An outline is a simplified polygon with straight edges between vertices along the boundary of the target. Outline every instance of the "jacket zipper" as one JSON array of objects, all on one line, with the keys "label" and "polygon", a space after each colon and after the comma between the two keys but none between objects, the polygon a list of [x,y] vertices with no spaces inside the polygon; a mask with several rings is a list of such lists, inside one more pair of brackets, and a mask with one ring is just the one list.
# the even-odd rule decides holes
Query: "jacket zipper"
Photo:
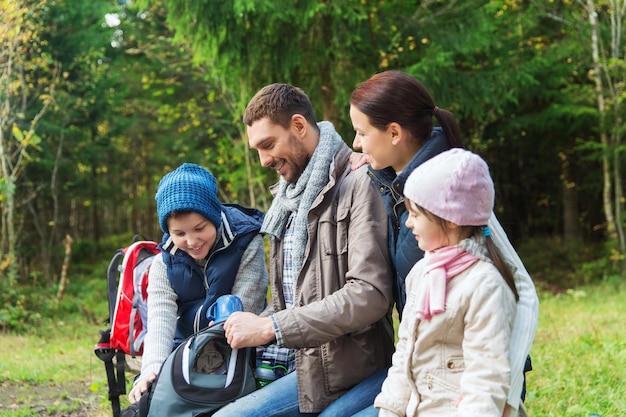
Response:
[{"label": "jacket zipper", "polygon": [[[204,278],[203,283],[205,290],[205,300],[208,295],[209,289],[207,281],[206,271],[209,264],[214,255],[219,252],[227,248],[229,246],[225,245],[211,253],[204,266],[203,271]],[[194,333],[200,332],[200,323],[201,319],[200,317],[202,310],[203,305],[200,305],[197,310],[194,317],[194,324],[193,322]]]}]

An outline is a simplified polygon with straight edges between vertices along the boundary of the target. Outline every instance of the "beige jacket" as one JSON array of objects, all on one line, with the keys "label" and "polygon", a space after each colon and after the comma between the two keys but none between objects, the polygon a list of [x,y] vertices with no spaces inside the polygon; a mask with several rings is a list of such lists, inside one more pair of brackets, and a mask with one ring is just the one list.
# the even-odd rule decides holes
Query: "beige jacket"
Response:
[{"label": "beige jacket", "polygon": [[502,416],[510,387],[510,366],[509,345],[516,312],[516,302],[513,294],[493,264],[484,261],[480,261],[448,282],[445,312],[436,315],[430,320],[418,320],[415,314],[417,293],[421,291],[423,261],[419,261],[407,277],[407,303],[399,331],[399,339],[391,368],[380,393],[375,400],[375,406],[381,409],[380,415],[415,416],[425,417],[440,416]]},{"label": "beige jacket", "polygon": [[389,366],[393,349],[393,329],[390,314],[392,303],[392,270],[387,248],[387,217],[383,204],[366,172],[367,167],[351,172],[349,160],[351,150],[345,145],[338,151],[331,166],[331,179],[313,203],[308,215],[308,228],[309,238],[302,270],[297,279],[293,309],[285,309],[282,280],[283,262],[282,240],[272,239],[270,246],[270,282],[273,298],[263,315],[273,314],[285,345],[296,350],[296,364],[300,412],[304,413],[321,411],[347,390],[375,372]]}]

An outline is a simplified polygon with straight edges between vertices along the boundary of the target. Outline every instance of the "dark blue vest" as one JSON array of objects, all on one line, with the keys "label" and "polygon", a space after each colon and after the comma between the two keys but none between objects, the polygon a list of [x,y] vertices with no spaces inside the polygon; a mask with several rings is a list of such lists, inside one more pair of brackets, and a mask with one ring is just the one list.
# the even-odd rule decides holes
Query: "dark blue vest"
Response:
[{"label": "dark blue vest", "polygon": [[178,296],[178,318],[174,345],[176,346],[185,339],[197,331],[205,328],[209,325],[206,313],[209,308],[218,297],[231,292],[243,254],[251,241],[259,232],[263,220],[264,214],[258,210],[244,207],[234,204],[223,204],[222,225],[218,233],[218,239],[208,255],[208,260],[204,269],[190,256],[185,252],[174,247],[171,237],[166,232],[159,247],[162,252],[164,262],[167,268],[167,275],[171,285]]}]

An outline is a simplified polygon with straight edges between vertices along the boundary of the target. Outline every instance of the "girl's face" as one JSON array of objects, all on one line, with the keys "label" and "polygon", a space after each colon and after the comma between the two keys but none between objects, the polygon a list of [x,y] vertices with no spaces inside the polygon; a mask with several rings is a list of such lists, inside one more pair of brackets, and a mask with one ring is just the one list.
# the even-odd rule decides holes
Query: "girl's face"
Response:
[{"label": "girl's face", "polygon": [[167,221],[169,232],[175,245],[186,252],[192,257],[199,260],[205,258],[215,243],[217,236],[217,230],[215,225],[209,221],[203,216],[195,212],[191,212],[169,217]]},{"label": "girl's face", "polygon": [[458,243],[459,242],[452,242],[448,233],[436,219],[421,212],[412,200],[405,199],[409,215],[405,223],[407,227],[411,229],[418,243],[419,248],[426,252],[435,250]]},{"label": "girl's face", "polygon": [[397,151],[392,143],[392,133],[389,129],[385,130],[381,130],[371,125],[369,117],[363,113],[354,106],[350,106],[350,116],[355,133],[355,137],[353,143],[353,148],[359,150],[368,155],[368,161],[374,169],[383,169],[395,165],[398,158]]}]

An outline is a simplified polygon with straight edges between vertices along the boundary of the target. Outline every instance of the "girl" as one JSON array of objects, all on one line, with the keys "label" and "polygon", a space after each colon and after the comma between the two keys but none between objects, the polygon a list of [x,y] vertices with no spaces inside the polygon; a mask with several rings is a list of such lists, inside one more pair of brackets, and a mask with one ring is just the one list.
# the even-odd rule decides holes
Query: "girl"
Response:
[{"label": "girl", "polygon": [[444,152],[421,164],[408,178],[404,187],[405,203],[409,214],[406,224],[426,255],[410,271],[406,281],[407,301],[399,330],[399,338],[392,366],[375,401],[380,416],[503,416],[511,384],[511,369],[509,349],[518,297],[511,268],[493,242],[488,224],[494,203],[494,187],[486,163],[478,156],[466,150],[457,148]]}]

